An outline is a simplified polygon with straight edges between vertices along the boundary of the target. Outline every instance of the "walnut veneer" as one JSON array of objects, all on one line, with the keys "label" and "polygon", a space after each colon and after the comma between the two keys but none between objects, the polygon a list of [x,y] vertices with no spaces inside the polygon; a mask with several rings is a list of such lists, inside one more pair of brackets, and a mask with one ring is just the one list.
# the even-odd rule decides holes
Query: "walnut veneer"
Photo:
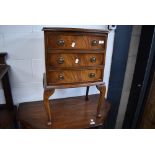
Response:
[{"label": "walnut veneer", "polygon": [[2,87],[4,91],[4,95],[6,103],[7,104],[0,104],[0,129],[3,128],[14,128],[15,118],[16,106],[13,105],[13,101],[11,89],[10,84],[9,76],[8,72],[10,68],[11,67],[6,64],[6,59],[7,53],[0,53],[0,79],[2,83]]},{"label": "walnut veneer", "polygon": [[63,28],[43,28],[44,33],[45,45],[45,58],[46,72],[44,78],[44,102],[45,108],[47,112],[48,118],[48,125],[52,125],[52,121],[55,121],[52,117],[52,110],[49,104],[49,97],[54,93],[55,89],[58,89],[76,87],[87,86],[86,99],[88,99],[89,86],[96,85],[98,90],[100,91],[100,97],[98,102],[98,106],[96,112],[96,117],[101,117],[100,110],[101,105],[104,101],[104,97],[105,95],[106,89],[105,85],[103,81],[103,77],[105,61],[106,48],[107,44],[108,31],[95,30],[87,29]]}]

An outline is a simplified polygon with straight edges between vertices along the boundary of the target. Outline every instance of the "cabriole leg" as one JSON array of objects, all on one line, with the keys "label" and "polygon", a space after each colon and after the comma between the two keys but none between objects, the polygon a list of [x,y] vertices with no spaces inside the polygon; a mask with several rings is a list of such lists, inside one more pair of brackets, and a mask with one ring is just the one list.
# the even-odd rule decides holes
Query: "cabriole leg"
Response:
[{"label": "cabriole leg", "polygon": [[100,84],[102,85],[98,85],[96,86],[97,88],[100,92],[99,101],[98,100],[97,111],[97,117],[101,117],[101,112],[100,114],[102,104],[104,103],[105,98],[106,88],[105,84]]},{"label": "cabriole leg", "polygon": [[50,89],[46,90],[45,88],[44,93],[44,100],[43,100],[45,108],[48,118],[47,126],[48,125],[52,125],[52,118],[51,107],[50,106],[49,97],[53,94],[55,90],[54,89]]}]

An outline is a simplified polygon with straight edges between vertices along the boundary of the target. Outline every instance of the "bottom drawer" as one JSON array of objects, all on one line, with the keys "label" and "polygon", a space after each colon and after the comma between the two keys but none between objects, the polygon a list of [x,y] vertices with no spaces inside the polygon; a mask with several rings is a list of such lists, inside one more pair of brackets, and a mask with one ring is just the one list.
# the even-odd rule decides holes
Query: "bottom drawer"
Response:
[{"label": "bottom drawer", "polygon": [[92,69],[88,70],[66,70],[48,71],[47,74],[47,83],[50,84],[59,84],[72,83],[76,83],[93,82],[102,81],[103,75],[103,70],[101,69],[90,70]]}]

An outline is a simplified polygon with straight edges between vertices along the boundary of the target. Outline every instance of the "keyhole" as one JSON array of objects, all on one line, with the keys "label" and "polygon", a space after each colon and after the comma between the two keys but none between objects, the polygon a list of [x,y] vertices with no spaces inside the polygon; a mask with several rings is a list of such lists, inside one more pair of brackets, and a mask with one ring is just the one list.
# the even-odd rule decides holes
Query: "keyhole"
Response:
[{"label": "keyhole", "polygon": [[79,59],[77,57],[75,60],[76,65],[77,64],[79,63]]},{"label": "keyhole", "polygon": [[75,47],[75,42],[72,42],[71,47],[75,48],[73,47]]}]

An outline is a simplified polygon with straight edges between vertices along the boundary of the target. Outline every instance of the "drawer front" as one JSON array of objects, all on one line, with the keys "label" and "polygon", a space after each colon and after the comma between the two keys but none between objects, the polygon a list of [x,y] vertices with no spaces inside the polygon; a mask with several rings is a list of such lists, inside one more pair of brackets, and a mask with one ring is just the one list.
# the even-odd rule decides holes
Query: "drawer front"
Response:
[{"label": "drawer front", "polygon": [[100,54],[92,53],[94,54],[81,54],[77,53],[73,54],[62,54],[48,53],[48,58],[47,56],[48,61],[48,65],[50,66],[57,67],[77,67],[92,66],[103,65],[104,63],[104,53]]},{"label": "drawer front", "polygon": [[46,44],[48,49],[85,49],[104,50],[106,46],[106,36],[95,36],[87,35],[89,36],[83,35],[60,35],[52,34],[48,34],[46,37],[47,44]]},{"label": "drawer front", "polygon": [[50,84],[60,84],[75,83],[92,82],[102,81],[103,75],[102,76],[103,72],[102,69],[97,69],[95,70],[64,70],[60,71],[62,70],[52,71],[48,71],[47,76],[47,83]]}]

